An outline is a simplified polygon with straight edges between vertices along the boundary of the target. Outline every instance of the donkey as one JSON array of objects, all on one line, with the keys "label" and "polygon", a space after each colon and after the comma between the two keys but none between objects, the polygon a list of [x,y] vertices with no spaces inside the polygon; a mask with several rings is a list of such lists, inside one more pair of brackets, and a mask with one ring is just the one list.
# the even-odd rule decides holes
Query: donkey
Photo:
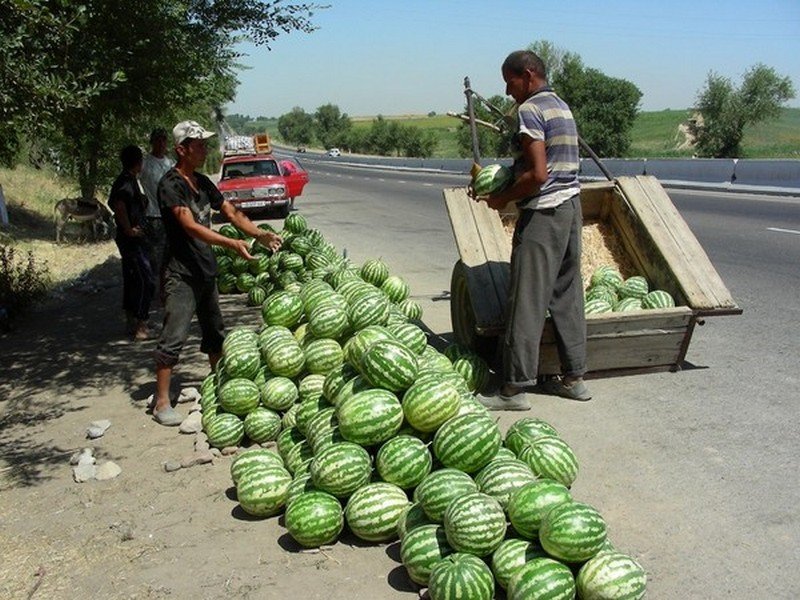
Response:
[{"label": "donkey", "polygon": [[113,215],[107,207],[95,199],[87,201],[81,198],[65,198],[57,202],[54,207],[54,216],[55,236],[57,244],[62,241],[67,224],[71,222],[77,223],[85,233],[84,238],[94,241],[109,237],[113,220]]}]

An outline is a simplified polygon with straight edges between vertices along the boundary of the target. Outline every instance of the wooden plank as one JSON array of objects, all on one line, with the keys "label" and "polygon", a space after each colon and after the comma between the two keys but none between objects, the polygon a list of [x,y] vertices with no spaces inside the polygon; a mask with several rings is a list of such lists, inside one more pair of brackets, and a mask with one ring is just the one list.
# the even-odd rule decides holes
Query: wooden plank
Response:
[{"label": "wooden plank", "polygon": [[[636,229],[635,235],[640,238],[638,258],[647,263],[641,266],[659,269],[660,273],[654,273],[652,277],[645,271],[651,280],[666,279],[665,271],[673,277],[687,304],[701,314],[711,315],[719,311],[729,314],[736,314],[739,309],[704,250],[658,181],[652,176],[619,177],[618,183],[633,213],[631,218],[622,220],[634,225],[630,230]],[[618,216],[624,217],[624,209],[617,212]]]}]

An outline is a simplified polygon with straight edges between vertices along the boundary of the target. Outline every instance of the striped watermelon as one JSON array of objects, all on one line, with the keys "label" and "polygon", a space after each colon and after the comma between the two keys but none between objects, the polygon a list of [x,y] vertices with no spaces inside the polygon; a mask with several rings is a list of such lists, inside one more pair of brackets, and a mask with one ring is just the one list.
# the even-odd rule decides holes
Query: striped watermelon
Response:
[{"label": "striped watermelon", "polygon": [[419,303],[409,298],[407,298],[396,304],[403,314],[411,321],[419,321],[422,319],[423,311]]},{"label": "striped watermelon", "polygon": [[481,469],[475,477],[475,481],[478,486],[479,491],[496,499],[504,510],[507,508],[510,498],[514,492],[525,485],[536,481],[536,477],[526,463],[515,458],[513,459],[494,459]]},{"label": "striped watermelon", "polygon": [[649,291],[649,286],[645,277],[637,275],[636,276],[632,276],[625,280],[619,288],[619,295],[623,298],[633,297],[634,298],[644,298]]},{"label": "striped watermelon", "polygon": [[350,303],[347,310],[347,315],[350,325],[355,332],[371,325],[384,325],[388,319],[390,302],[386,297],[379,293],[375,292],[369,294],[358,301]]},{"label": "striped watermelon", "polygon": [[296,415],[296,427],[305,435],[307,435],[307,425],[315,415],[324,409],[331,407],[331,405],[323,398],[305,400],[300,403]]},{"label": "striped watermelon", "polygon": [[284,229],[292,233],[298,234],[305,232],[308,228],[307,219],[297,212],[288,214],[284,221]]},{"label": "striped watermelon", "polygon": [[253,332],[253,337],[239,337],[228,343],[223,342],[223,355],[225,359],[224,367],[227,375],[231,378],[238,378],[253,379],[256,375],[260,367],[261,360],[259,350],[257,343],[257,338]]},{"label": "striped watermelon", "polygon": [[292,332],[289,328],[283,326],[273,325],[263,327],[258,335],[258,344],[262,357],[262,361],[266,364],[266,358],[269,353],[281,340],[294,340]]},{"label": "striped watermelon", "polygon": [[244,425],[241,419],[236,415],[227,413],[223,413],[214,416],[209,419],[205,426],[205,431],[210,445],[217,448],[223,448],[227,447],[238,446],[244,437]]},{"label": "striped watermelon", "polygon": [[585,314],[598,314],[610,312],[613,310],[612,304],[606,300],[602,299],[594,299],[585,302],[584,309]]},{"label": "striped watermelon", "polygon": [[589,288],[585,295],[585,301],[598,300],[604,300],[613,306],[618,302],[619,298],[616,289],[606,285],[598,285]]},{"label": "striped watermelon", "polygon": [[296,293],[283,290],[272,294],[264,302],[261,309],[263,321],[267,325],[279,325],[290,328],[297,324],[303,315],[303,303],[301,297]]},{"label": "striped watermelon", "polygon": [[305,354],[301,346],[292,338],[290,339],[280,339],[272,346],[266,357],[266,365],[273,374],[290,378],[295,377],[301,373],[305,365]]},{"label": "striped watermelon", "polygon": [[567,443],[560,438],[552,436],[543,436],[526,445],[519,455],[520,459],[527,463],[538,477],[552,479],[567,487],[571,486],[578,474],[578,463],[573,451]]},{"label": "striped watermelon", "polygon": [[285,525],[289,533],[296,542],[302,546],[309,548],[313,548],[332,543],[337,539],[344,526],[344,518],[341,503],[333,495],[320,491],[309,491],[301,494],[288,505],[285,515]]},{"label": "striped watermelon", "polygon": [[423,432],[434,432],[446,421],[457,413],[460,402],[460,396],[458,391],[450,382],[437,378],[427,378],[418,380],[409,387],[403,395],[402,404],[402,409],[407,421],[413,428]]},{"label": "striped watermelon", "polygon": [[473,192],[478,196],[486,196],[503,190],[509,186],[514,180],[514,176],[513,172],[509,167],[498,164],[490,164],[480,169],[472,181]]},{"label": "striped watermelon", "polygon": [[288,488],[285,506],[288,508],[294,500],[296,500],[301,495],[307,492],[318,491],[314,486],[309,472],[305,472],[294,477]]},{"label": "striped watermelon", "polygon": [[230,470],[232,482],[236,485],[242,473],[256,467],[284,467],[283,459],[279,455],[272,451],[264,448],[252,448],[236,454],[231,463]]},{"label": "striped watermelon", "polygon": [[333,444],[340,442],[347,441],[342,435],[337,424],[329,429],[324,428],[313,436],[312,449],[315,455],[319,454],[323,450]]},{"label": "striped watermelon", "polygon": [[293,252],[286,251],[280,254],[279,267],[284,272],[292,272],[297,273],[304,269],[304,262],[303,257]]},{"label": "striped watermelon", "polygon": [[495,455],[492,459],[492,461],[503,459],[516,459],[517,457],[515,453],[505,446],[501,446]]},{"label": "striped watermelon", "polygon": [[637,310],[641,310],[643,307],[643,300],[639,298],[633,297],[627,297],[622,299],[613,305],[613,312],[625,312]]},{"label": "striped watermelon", "polygon": [[488,382],[490,374],[489,367],[485,360],[475,353],[471,352],[457,358],[452,361],[453,369],[462,376],[466,383],[469,390],[473,392],[481,391]]},{"label": "striped watermelon", "polygon": [[305,433],[307,441],[316,455],[317,451],[315,444],[316,437],[325,435],[337,426],[338,421],[336,417],[336,408],[330,406],[320,410],[307,421],[305,428]]},{"label": "striped watermelon", "polygon": [[286,411],[298,400],[299,394],[298,389],[293,380],[287,377],[279,376],[274,376],[267,380],[264,384],[261,390],[261,402],[267,408],[276,411]]},{"label": "striped watermelon", "polygon": [[360,365],[360,371],[366,380],[374,386],[395,392],[403,391],[409,387],[417,376],[418,365],[415,354],[400,342],[392,340],[380,340],[369,346],[361,358]]},{"label": "striped watermelon", "polygon": [[324,388],[325,376],[321,374],[316,374],[310,373],[303,377],[298,384],[298,390],[299,400],[301,401],[309,399],[318,399],[322,397]]},{"label": "striped watermelon", "polygon": [[576,579],[578,595],[583,600],[638,600],[644,597],[646,589],[646,573],[639,563],[627,555],[617,552],[602,552],[585,563],[581,568]]},{"label": "striped watermelon", "polygon": [[306,439],[302,440],[288,448],[284,456],[284,463],[289,472],[296,476],[299,474],[307,471],[309,464],[314,457],[313,451],[310,445]]},{"label": "striped watermelon", "polygon": [[494,598],[495,585],[492,572],[484,561],[470,554],[457,552],[444,558],[433,566],[429,578],[428,592],[431,600],[490,600]]},{"label": "striped watermelon", "polygon": [[358,372],[360,368],[360,363],[364,353],[373,343],[383,340],[394,340],[394,337],[384,326],[372,325],[359,330],[345,343],[344,348],[345,360]]},{"label": "striped watermelon", "polygon": [[315,307],[335,293],[331,285],[322,280],[315,279],[303,285],[299,293],[303,302],[305,314],[309,315]]},{"label": "striped watermelon", "polygon": [[335,339],[322,338],[324,339],[315,339],[307,343],[304,348],[306,360],[305,365],[307,371],[313,374],[325,375],[344,362],[342,347]]},{"label": "striped watermelon", "polygon": [[245,416],[244,422],[244,434],[252,441],[260,444],[275,440],[280,432],[282,426],[280,415],[273,411],[262,407],[258,407]]},{"label": "striped watermelon", "polygon": [[362,376],[358,375],[345,382],[339,390],[336,396],[336,405],[338,406],[355,394],[367,390],[374,389]]},{"label": "striped watermelon", "polygon": [[423,352],[427,345],[427,334],[419,327],[411,323],[405,322],[403,323],[396,323],[386,326],[387,330],[399,341],[409,348],[415,355],[419,355]]},{"label": "striped watermelon", "polygon": [[428,584],[431,571],[436,563],[455,551],[449,546],[444,528],[438,525],[422,525],[407,532],[402,540],[400,549],[401,559],[412,581],[424,586]]},{"label": "striped watermelon", "polygon": [[549,558],[535,558],[518,569],[509,581],[507,589],[507,600],[514,600],[573,600],[576,596],[576,587],[574,578],[570,569],[565,565]]},{"label": "striped watermelon", "polygon": [[427,345],[420,358],[420,371],[431,372],[448,372],[453,371],[452,362],[443,354],[430,345]]},{"label": "striped watermelon", "polygon": [[543,479],[524,486],[515,491],[510,498],[507,507],[507,513],[514,530],[521,536],[530,540],[537,539],[542,520],[545,514],[556,506],[572,500],[570,492],[565,486],[555,481],[547,479]]},{"label": "striped watermelon", "polygon": [[217,279],[217,284],[218,290],[220,294],[230,294],[236,291],[236,275],[232,273],[221,273]]},{"label": "striped watermelon", "polygon": [[444,468],[432,472],[423,479],[414,491],[414,500],[420,504],[428,517],[434,522],[442,522],[445,511],[451,501],[459,497],[479,491],[477,485],[471,477],[462,471],[456,469]]},{"label": "striped watermelon", "polygon": [[377,472],[384,481],[395,484],[403,489],[413,489],[431,472],[432,464],[432,457],[426,444],[417,438],[407,435],[399,435],[383,443],[376,455],[375,464]]},{"label": "striped watermelon", "polygon": [[418,502],[413,502],[405,508],[398,522],[397,532],[398,538],[402,541],[405,537],[407,533],[421,526],[433,524],[427,516],[421,506]]},{"label": "striped watermelon", "polygon": [[260,399],[260,391],[257,385],[249,379],[239,378],[227,380],[221,387],[218,396],[220,405],[224,410],[235,415],[244,416],[253,410],[259,405]]},{"label": "striped watermelon", "polygon": [[622,276],[617,268],[609,265],[605,265],[596,269],[591,277],[590,284],[591,287],[598,286],[604,286],[616,289],[622,285],[624,281]]},{"label": "striped watermelon", "polygon": [[511,578],[523,565],[536,558],[546,558],[547,554],[538,543],[515,538],[510,538],[503,541],[492,555],[491,568],[497,582],[505,590]]},{"label": "striped watermelon", "polygon": [[250,272],[245,272],[237,275],[236,280],[236,288],[238,292],[243,293],[248,293],[252,288],[255,284],[255,278]]},{"label": "striped watermelon", "polygon": [[296,424],[296,415],[299,408],[299,404],[294,404],[283,414],[282,419],[282,425],[283,429],[295,428]]},{"label": "striped watermelon", "polygon": [[459,469],[470,474],[478,471],[488,463],[497,452],[501,444],[501,434],[497,423],[490,417],[477,414],[468,414],[454,417],[443,424],[435,434],[433,445],[434,454],[444,466]]},{"label": "striped watermelon", "polygon": [[308,315],[308,327],[312,334],[317,338],[323,338],[338,339],[343,336],[350,326],[348,315],[346,308],[332,302],[325,302],[323,301],[314,307]]},{"label": "striped watermelon", "polygon": [[247,303],[248,306],[256,306],[260,307],[266,299],[268,294],[267,290],[263,287],[255,283],[248,292]]},{"label": "striped watermelon", "polygon": [[346,498],[369,481],[372,467],[369,454],[359,445],[349,442],[339,442],[324,449],[312,460],[310,470],[314,484],[318,488],[340,498]]},{"label": "striped watermelon", "polygon": [[558,437],[558,433],[554,427],[545,421],[537,418],[529,417],[524,417],[514,422],[507,430],[504,443],[517,457],[527,444],[543,436],[553,436]]},{"label": "striped watermelon", "polygon": [[305,440],[304,436],[294,425],[289,427],[285,427],[279,434],[276,443],[279,455],[285,460],[288,453],[294,446]]},{"label": "striped watermelon", "polygon": [[409,285],[401,276],[388,276],[380,287],[392,303],[399,303],[406,299],[411,291]]},{"label": "striped watermelon", "polygon": [[389,277],[389,271],[388,267],[381,259],[370,259],[362,265],[359,271],[360,276],[366,281],[371,284],[380,287],[384,281]]},{"label": "striped watermelon", "polygon": [[675,302],[672,296],[668,292],[661,290],[655,290],[646,294],[642,299],[642,307],[646,309],[655,309],[675,307]]},{"label": "striped watermelon", "polygon": [[278,513],[283,508],[292,478],[288,471],[284,467],[270,466],[258,466],[242,472],[237,483],[237,498],[242,509],[249,514],[258,517],[267,517]]},{"label": "striped watermelon", "polygon": [[396,396],[391,392],[384,389],[371,389],[356,393],[337,406],[338,423],[340,432],[345,439],[365,446],[369,446],[383,442],[394,436],[400,428],[403,422],[403,410]]},{"label": "striped watermelon", "polygon": [[506,518],[502,508],[497,500],[483,493],[477,492],[455,498],[447,507],[443,517],[443,522],[448,542],[456,551],[469,553],[481,557],[487,556],[496,550],[505,537],[507,527]]},{"label": "striped watermelon", "polygon": [[607,535],[606,523],[596,509],[590,505],[578,502],[565,502],[554,507],[544,515],[539,531],[539,541],[548,554],[565,562],[574,563],[586,561],[595,556],[604,546]]},{"label": "striped watermelon", "polygon": [[355,491],[349,498],[345,511],[345,519],[351,531],[358,537],[366,541],[379,542],[389,541],[397,537],[397,530],[399,522],[410,503],[406,494],[403,490],[394,484],[383,482],[377,482],[368,484]]},{"label": "striped watermelon", "polygon": [[344,363],[333,369],[325,375],[322,392],[324,397],[333,405],[338,405],[340,399],[339,394],[346,383],[355,377],[359,373],[348,363]]}]

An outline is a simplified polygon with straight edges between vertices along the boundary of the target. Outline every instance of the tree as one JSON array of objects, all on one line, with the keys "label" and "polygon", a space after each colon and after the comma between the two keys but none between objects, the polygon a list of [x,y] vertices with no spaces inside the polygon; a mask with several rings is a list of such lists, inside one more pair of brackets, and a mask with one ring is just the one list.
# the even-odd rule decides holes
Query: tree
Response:
[{"label": "tree", "polygon": [[292,144],[301,145],[307,145],[311,143],[314,138],[314,117],[306,112],[301,107],[294,107],[292,111],[281,116],[278,120],[278,130],[284,140]]},{"label": "tree", "polygon": [[[477,131],[480,152],[483,157],[500,157],[509,155],[511,138],[515,129],[507,120],[501,118],[482,103],[475,101],[473,105],[476,119],[490,123],[503,128],[504,133],[497,133],[485,127],[478,125]],[[459,153],[460,157],[472,157],[472,139],[468,123],[463,123],[456,133]],[[513,114],[514,101],[498,94],[487,99],[489,103],[496,107],[505,114]],[[468,111],[465,105],[464,114]]]},{"label": "tree", "polygon": [[341,140],[346,139],[346,135],[351,126],[351,121],[347,114],[341,112],[338,106],[328,103],[317,108],[314,115],[314,119],[316,126],[316,136],[325,148],[335,147]]},{"label": "tree", "polygon": [[[215,108],[234,98],[238,57],[233,45],[244,37],[267,47],[278,35],[296,30],[308,32],[313,30],[310,20],[316,5],[254,0],[141,0],[135,3],[120,3],[115,0],[85,0],[82,4],[44,0],[9,1],[21,13],[37,15],[36,19],[19,18],[10,26],[18,40],[34,41],[31,51],[3,54],[2,76],[27,71],[29,98],[16,93],[9,100],[11,109],[4,108],[4,122],[41,131],[51,124],[58,126],[63,161],[79,180],[83,197],[92,198],[99,182],[110,177],[118,169],[117,148],[144,138],[152,127],[192,117],[208,125]],[[49,19],[62,27],[40,43],[36,39]],[[14,45],[4,39],[2,46]]]},{"label": "tree", "polygon": [[703,118],[690,120],[688,127],[696,142],[696,151],[699,156],[722,158],[732,158],[741,156],[741,144],[746,126],[777,117],[783,104],[796,95],[791,78],[779,76],[774,69],[758,63],[744,74],[741,86],[737,90],[729,79],[713,72],[709,73],[705,87],[699,94],[695,109]]}]

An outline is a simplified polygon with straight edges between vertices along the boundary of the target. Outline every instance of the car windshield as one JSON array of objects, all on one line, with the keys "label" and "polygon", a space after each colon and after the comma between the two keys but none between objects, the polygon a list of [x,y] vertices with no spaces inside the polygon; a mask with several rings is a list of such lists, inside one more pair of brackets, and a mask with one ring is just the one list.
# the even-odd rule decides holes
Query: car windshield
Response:
[{"label": "car windshield", "polygon": [[225,165],[223,171],[222,178],[232,178],[256,176],[262,176],[279,175],[279,169],[275,160],[258,160],[256,161],[238,162]]}]

